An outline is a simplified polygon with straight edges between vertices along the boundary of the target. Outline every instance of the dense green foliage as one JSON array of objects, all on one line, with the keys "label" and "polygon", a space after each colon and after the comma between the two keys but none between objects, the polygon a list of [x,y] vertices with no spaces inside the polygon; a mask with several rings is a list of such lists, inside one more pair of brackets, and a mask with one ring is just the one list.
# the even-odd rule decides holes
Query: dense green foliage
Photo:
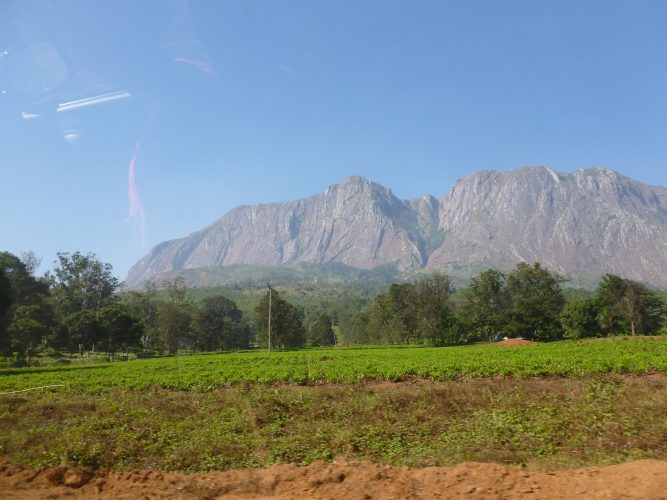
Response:
[{"label": "dense green foliage", "polygon": [[112,265],[100,261],[92,254],[84,255],[79,252],[72,254],[58,252],[58,258],[54,273],[50,276],[52,301],[57,312],[62,318],[78,312],[92,310],[99,310],[114,301],[114,295],[120,284],[117,278],[112,275]]},{"label": "dense green foliage", "polygon": [[378,295],[373,303],[364,312],[342,323],[343,337],[347,343],[414,343],[447,344],[491,339],[502,334],[538,340],[555,340],[561,337],[560,312],[565,302],[560,285],[561,280],[537,263],[530,265],[521,262],[509,275],[490,269],[473,278],[469,286],[464,289],[459,302],[454,302],[454,289],[448,277],[440,273],[434,273],[415,282],[391,286],[387,294]]},{"label": "dense green foliage", "polygon": [[[339,324],[341,318],[355,314],[370,304],[377,293],[387,289],[386,287],[373,291],[360,286],[359,282],[324,284],[310,282],[306,284],[272,285],[273,288],[279,291],[281,297],[291,303],[302,313],[304,324],[309,331],[324,312],[328,314],[335,324]],[[245,289],[235,286],[229,286],[209,288],[193,288],[189,290],[189,295],[195,305],[200,303],[206,298],[217,295],[223,295],[233,301],[246,318],[255,318],[257,304],[266,293],[266,283],[261,287],[254,287]],[[157,296],[162,296],[165,292],[159,292]]]},{"label": "dense green foliage", "polygon": [[291,304],[282,298],[275,289],[270,288],[262,298],[255,309],[258,326],[256,340],[261,347],[282,348],[299,348],[305,346],[306,338],[306,332],[303,322],[301,312]]},{"label": "dense green foliage", "polygon": [[11,284],[9,280],[5,274],[4,269],[0,268],[0,318],[2,318],[13,303],[13,299],[11,291]]},{"label": "dense green foliage", "polygon": [[194,330],[200,333],[195,336],[194,347],[199,351],[233,350],[240,347],[248,348],[250,340],[250,331],[248,326],[243,320],[243,315],[234,302],[221,295],[204,298],[194,317]]},{"label": "dense green foliage", "polygon": [[14,300],[11,288],[11,284],[5,273],[4,269],[0,266],[0,347],[3,347],[7,345],[9,339],[7,330],[8,316],[8,312],[14,301]]},{"label": "dense green foliage", "polygon": [[663,339],[618,340],[566,341],[514,347],[464,346],[438,348],[422,347],[331,349],[267,352],[251,352],[181,356],[136,360],[128,362],[1,370],[0,391],[16,390],[53,384],[64,384],[70,390],[89,392],[105,391],[117,386],[141,390],[155,387],[203,390],[243,383],[260,384],[288,383],[313,384],[328,382],[357,382],[369,380],[401,380],[411,378],[445,380],[463,377],[488,377],[505,376],[522,377],[545,376],[579,376],[604,373],[667,373],[667,340]]},{"label": "dense green foliage", "polygon": [[598,308],[593,300],[588,299],[586,300],[574,300],[566,304],[561,313],[561,322],[563,329],[563,336],[566,338],[576,339],[590,336],[594,336],[599,333],[600,329],[598,322]]},{"label": "dense green foliage", "polygon": [[[20,258],[4,251],[0,257],[0,353],[17,366],[37,363],[45,356],[58,359],[60,353],[76,353],[90,358],[103,351],[110,360],[120,351],[125,359],[130,352],[141,357],[187,351],[224,351],[268,346],[268,321],[271,316],[271,348],[286,349],[341,344],[397,344],[448,345],[484,341],[505,336],[545,341],[596,336],[657,333],[665,323],[665,300],[660,294],[640,283],[607,274],[593,293],[571,292],[567,303],[560,278],[538,264],[520,263],[508,274],[490,268],[473,277],[468,286],[456,291],[449,276],[439,272],[418,275],[416,280],[390,284],[386,289],[377,287],[396,271],[388,268],[369,272],[331,265],[328,278],[322,278],[322,268],[301,267],[283,272],[272,269],[277,278],[299,277],[298,285],[272,287],[270,315],[268,293],[254,282],[250,289],[241,289],[238,279],[234,286],[191,290],[183,277],[147,284],[143,290],[122,291],[118,279],[113,276],[111,265],[100,262],[94,254],[59,253],[53,272],[39,278],[34,273],[40,262],[30,252]],[[370,282],[363,286],[363,277],[368,275]],[[243,268],[233,269],[236,278]],[[353,280],[346,285],[342,276]],[[320,278],[330,284],[321,286]]]},{"label": "dense green foliage", "polygon": [[363,344],[384,343],[388,344],[411,343],[430,343],[434,344],[458,341],[460,336],[453,314],[453,306],[452,297],[454,290],[449,278],[441,273],[433,273],[411,283],[392,284],[386,294],[379,294],[365,311],[345,318],[341,324],[343,340],[348,344],[359,343]]},{"label": "dense green foliage", "polygon": [[336,344],[336,339],[333,327],[333,323],[331,317],[326,313],[322,313],[312,328],[309,335],[309,341],[311,346],[319,347],[328,346],[332,346]]},{"label": "dense green foliage", "polygon": [[475,340],[492,338],[501,332],[506,320],[506,315],[510,305],[510,295],[505,285],[505,274],[493,269],[489,269],[472,278],[468,287],[463,290],[463,295],[459,313],[466,323],[469,337]]},{"label": "dense green foliage", "polygon": [[560,285],[561,280],[537,263],[530,265],[522,262],[517,265],[515,270],[510,273],[507,278],[506,286],[510,301],[507,320],[504,328],[511,336],[515,336],[538,340],[554,340],[560,338],[562,333],[559,317],[565,302]]},{"label": "dense green foliage", "polygon": [[236,349],[249,347],[251,331],[241,312],[231,300],[219,295],[210,297],[195,306],[189,298],[189,291],[181,277],[162,283],[162,296],[158,296],[157,285],[148,285],[144,291],[119,294],[120,282],[113,276],[111,266],[100,261],[93,255],[59,253],[53,272],[40,278],[33,275],[38,264],[32,254],[27,254],[23,260],[9,253],[0,253],[0,292],[3,298],[3,312],[0,316],[0,353],[19,366],[31,363],[36,355],[45,354],[57,357],[59,352],[76,353],[90,357],[93,353],[104,352],[110,360],[120,350],[125,356],[132,350],[145,353],[174,353],[180,348],[204,350]]},{"label": "dense green foliage", "polygon": [[26,264],[17,257],[7,252],[1,252],[0,257],[0,268],[9,284],[8,294],[11,298],[11,304],[0,317],[0,350],[5,356],[14,353],[18,360],[24,360],[33,354],[39,343],[44,337],[52,334],[55,323],[53,311],[49,302],[49,287],[47,281],[38,279],[33,276]]},{"label": "dense green foliage", "polygon": [[143,327],[140,343],[142,348],[162,353],[174,354],[180,349],[208,351],[244,349],[249,347],[252,334],[248,321],[233,301],[221,294],[210,295],[198,302],[194,302],[191,297],[191,290],[187,288],[183,279],[179,277],[172,280],[162,282],[160,291],[155,284],[150,284],[142,291],[133,291],[123,294],[121,298],[124,304],[141,323]]},{"label": "dense green foliage", "polygon": [[486,341],[506,336],[542,341],[623,334],[642,335],[658,332],[665,323],[666,316],[665,301],[660,294],[642,284],[613,275],[605,275],[593,293],[570,293],[571,300],[567,303],[561,283],[565,280],[537,264],[520,263],[508,275],[491,268],[472,278],[468,286],[459,293],[455,292],[447,276],[435,273],[415,282],[390,285],[387,293],[378,295],[371,304],[361,311],[347,315],[341,321],[342,340],[348,344],[392,344],[429,343],[433,345]]},{"label": "dense green foliage", "polygon": [[629,332],[633,335],[638,334],[646,334],[657,330],[663,321],[665,313],[665,303],[657,293],[640,283],[613,275],[607,274],[601,280],[595,293],[595,303],[599,310],[599,315],[603,331],[608,333]]}]

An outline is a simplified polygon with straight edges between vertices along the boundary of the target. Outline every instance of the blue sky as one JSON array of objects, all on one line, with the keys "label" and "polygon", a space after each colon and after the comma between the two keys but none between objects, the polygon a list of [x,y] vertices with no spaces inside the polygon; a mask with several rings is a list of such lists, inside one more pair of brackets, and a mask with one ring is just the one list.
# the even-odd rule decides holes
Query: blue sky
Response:
[{"label": "blue sky", "polygon": [[[237,205],[295,199],[319,192],[349,175],[362,175],[391,188],[401,198],[415,198],[427,192],[441,198],[458,178],[480,169],[508,169],[547,164],[562,172],[603,165],[650,184],[667,186],[667,1],[358,1],[118,1],[114,2],[5,0],[0,9],[0,250],[37,252],[47,269],[58,251],[93,251],[124,277],[129,267],[157,242],[186,235],[210,223]],[[128,169],[138,143],[135,185],[144,216],[129,212]]]}]

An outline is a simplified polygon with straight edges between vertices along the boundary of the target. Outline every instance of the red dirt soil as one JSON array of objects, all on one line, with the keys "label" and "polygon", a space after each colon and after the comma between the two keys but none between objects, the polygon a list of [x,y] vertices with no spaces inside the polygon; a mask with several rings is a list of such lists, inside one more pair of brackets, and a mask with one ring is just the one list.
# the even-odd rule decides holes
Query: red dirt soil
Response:
[{"label": "red dirt soil", "polygon": [[479,463],[463,463],[450,467],[434,467],[419,469],[400,468],[365,462],[316,462],[306,467],[284,464],[265,469],[252,469],[196,474],[154,471],[108,472],[69,467],[32,469],[0,461],[0,497],[8,499],[64,498],[134,499],[138,498],[233,499],[269,498],[274,499],[429,499],[433,498],[556,499],[592,498],[597,499],[667,499],[667,461],[643,460],[618,465],[551,472],[530,472],[518,467]]},{"label": "red dirt soil", "polygon": [[505,339],[500,341],[493,344],[491,345],[496,346],[501,346],[499,347],[508,346],[530,345],[534,343],[533,342],[528,340],[522,339]]}]

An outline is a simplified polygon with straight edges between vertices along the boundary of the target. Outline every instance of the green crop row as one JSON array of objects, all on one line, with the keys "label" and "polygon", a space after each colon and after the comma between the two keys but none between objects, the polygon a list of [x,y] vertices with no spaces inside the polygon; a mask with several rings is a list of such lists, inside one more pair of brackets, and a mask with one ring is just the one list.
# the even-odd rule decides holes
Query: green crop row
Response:
[{"label": "green crop row", "polygon": [[412,378],[444,380],[460,377],[489,377],[580,376],[605,373],[667,373],[667,339],[639,339],[580,343],[568,341],[512,347],[469,346],[433,348],[383,348],[353,349],[337,348],[265,353],[259,351],[219,354],[204,354],[74,366],[38,367],[0,370],[0,393],[52,385],[61,386],[45,390],[92,392],[101,392],[118,387],[142,391],[154,387],[184,390],[206,390],[237,384],[267,384],[286,383],[293,384],[350,383],[377,380],[397,381]]}]

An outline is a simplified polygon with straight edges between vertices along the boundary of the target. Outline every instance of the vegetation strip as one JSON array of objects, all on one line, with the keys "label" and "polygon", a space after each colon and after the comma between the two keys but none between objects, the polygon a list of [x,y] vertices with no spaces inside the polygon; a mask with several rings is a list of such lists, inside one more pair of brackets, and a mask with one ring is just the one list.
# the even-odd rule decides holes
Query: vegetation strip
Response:
[{"label": "vegetation strip", "polygon": [[13,391],[52,384],[65,384],[70,392],[102,392],[118,388],[145,390],[154,387],[182,390],[208,390],[240,384],[289,384],[314,385],[328,383],[354,383],[372,380],[396,380],[417,379],[448,380],[463,377],[499,377],[580,376],[610,373],[629,373],[634,374],[667,373],[667,340],[663,337],[638,339],[606,339],[595,341],[568,341],[499,348],[468,346],[438,348],[412,347],[342,349],[338,348],[274,352],[270,354],[256,351],[221,354],[202,354],[85,365],[37,367],[0,370],[0,391]]},{"label": "vegetation strip", "polygon": [[643,458],[667,459],[667,376],[598,375],[580,378],[509,378],[465,379],[440,382],[422,381],[394,384],[349,384],[314,386],[240,386],[209,391],[177,391],[155,388],[143,391],[116,388],[100,394],[33,392],[0,400],[0,454],[6,460],[33,466],[75,464],[108,469],[151,469],[197,471],[263,467],[278,463],[308,464],[321,459],[371,460],[378,463],[416,467],[474,461],[519,464],[546,470],[587,465],[602,465]]},{"label": "vegetation strip", "polygon": [[283,290],[285,298],[268,283],[244,297],[243,311],[219,289],[192,292],[181,276],[158,284],[147,283],[144,290],[122,291],[120,282],[113,276],[111,265],[100,262],[94,254],[60,253],[53,272],[37,278],[35,256],[28,254],[23,260],[7,252],[0,252],[0,353],[11,367],[69,363],[72,355],[110,361],[135,358],[178,353],[242,350],[251,348],[288,349],[342,345],[455,345],[496,340],[507,337],[541,341],[613,336],[630,333],[634,335],[667,334],[667,305],[659,293],[643,284],[614,275],[603,276],[594,292],[579,291],[566,300],[561,277],[538,264],[520,263],[508,274],[490,268],[473,277],[467,287],[456,291],[449,276],[440,272],[421,275],[410,282],[395,283],[371,299],[367,289],[361,294],[310,286],[305,290]]}]

